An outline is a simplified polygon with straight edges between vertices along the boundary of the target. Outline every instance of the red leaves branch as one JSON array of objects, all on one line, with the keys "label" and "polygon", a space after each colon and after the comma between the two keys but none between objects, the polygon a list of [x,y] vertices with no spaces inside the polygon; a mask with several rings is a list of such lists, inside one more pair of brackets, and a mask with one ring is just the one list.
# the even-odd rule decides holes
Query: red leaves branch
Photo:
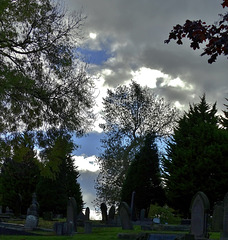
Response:
[{"label": "red leaves branch", "polygon": [[[169,34],[169,38],[164,43],[169,43],[172,39],[176,41],[177,44],[183,44],[182,39],[187,37],[191,42],[189,46],[195,50],[199,49],[201,44],[206,43],[206,47],[204,47],[203,52],[201,56],[205,55],[209,56],[208,62],[211,63],[215,62],[219,54],[220,55],[228,55],[228,13],[224,14],[225,15],[220,15],[221,19],[217,24],[212,25],[208,25],[200,20],[193,21],[187,20],[183,26],[178,24],[174,26],[172,31]],[[228,0],[223,0],[222,7],[228,7]]]}]

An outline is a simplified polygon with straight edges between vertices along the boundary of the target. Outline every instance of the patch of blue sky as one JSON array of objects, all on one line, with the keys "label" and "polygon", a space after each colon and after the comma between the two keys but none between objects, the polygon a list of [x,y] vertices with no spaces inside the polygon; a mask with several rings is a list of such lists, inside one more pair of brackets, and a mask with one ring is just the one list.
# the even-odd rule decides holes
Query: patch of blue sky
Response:
[{"label": "patch of blue sky", "polygon": [[101,65],[105,62],[110,58],[113,56],[107,49],[95,50],[90,49],[86,48],[79,48],[76,50],[80,53],[81,57],[82,60],[88,62],[90,64]]}]

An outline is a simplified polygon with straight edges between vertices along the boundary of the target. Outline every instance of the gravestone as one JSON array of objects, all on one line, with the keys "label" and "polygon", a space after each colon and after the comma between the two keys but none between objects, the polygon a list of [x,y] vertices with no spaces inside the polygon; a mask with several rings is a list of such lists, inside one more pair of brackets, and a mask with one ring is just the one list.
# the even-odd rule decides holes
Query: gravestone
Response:
[{"label": "gravestone", "polygon": [[223,228],[221,234],[221,240],[227,240],[228,238],[228,226],[227,228],[228,224],[228,193],[226,193],[226,194],[223,201],[223,207],[224,211],[223,218]]},{"label": "gravestone", "polygon": [[54,222],[53,229],[56,235],[60,236],[65,235],[72,236],[74,231],[73,227],[73,223],[71,222],[56,222],[55,224]]},{"label": "gravestone", "polygon": [[140,214],[140,221],[144,221],[145,219],[145,209],[141,209]]},{"label": "gravestone", "polygon": [[133,225],[131,219],[131,210],[127,203],[125,202],[121,202],[119,208],[119,212],[121,224],[123,230],[131,230],[133,229]]},{"label": "gravestone", "polygon": [[83,212],[79,212],[79,214],[77,216],[77,226],[84,227],[85,218],[86,218],[84,213]]},{"label": "gravestone", "polygon": [[89,221],[90,219],[90,210],[88,206],[85,211],[85,221]]},{"label": "gravestone", "polygon": [[194,234],[195,239],[204,239],[208,238],[207,226],[208,224],[208,215],[210,207],[209,201],[206,195],[202,192],[198,192],[193,198],[192,201],[190,209],[191,209],[191,228],[190,232],[193,236]]},{"label": "gravestone", "polygon": [[131,208],[130,206],[131,210],[131,220],[135,221],[136,220],[135,207],[135,193],[136,195],[135,191],[132,192],[131,201]]},{"label": "gravestone", "polygon": [[69,197],[67,205],[67,223],[69,226],[69,228],[71,223],[73,227],[73,229],[76,233],[77,231],[77,206],[76,201],[74,197]]},{"label": "gravestone", "polygon": [[217,232],[218,232],[222,231],[223,223],[223,202],[221,201],[219,202],[217,202],[214,206],[212,218],[212,231]]},{"label": "gravestone", "polygon": [[2,206],[0,206],[0,214],[2,214]]},{"label": "gravestone", "polygon": [[36,195],[34,192],[32,198],[32,203],[29,208],[28,207],[27,214],[25,224],[25,229],[32,230],[38,226],[39,217],[38,212],[38,203],[36,199]]},{"label": "gravestone", "polygon": [[92,222],[90,221],[85,221],[84,229],[86,234],[92,233]]},{"label": "gravestone", "polygon": [[101,203],[101,207],[100,205],[102,217],[102,222],[106,223],[107,221],[107,207],[105,203]]},{"label": "gravestone", "polygon": [[111,224],[115,223],[114,222],[115,214],[115,207],[113,204],[109,210],[108,218],[108,222]]}]

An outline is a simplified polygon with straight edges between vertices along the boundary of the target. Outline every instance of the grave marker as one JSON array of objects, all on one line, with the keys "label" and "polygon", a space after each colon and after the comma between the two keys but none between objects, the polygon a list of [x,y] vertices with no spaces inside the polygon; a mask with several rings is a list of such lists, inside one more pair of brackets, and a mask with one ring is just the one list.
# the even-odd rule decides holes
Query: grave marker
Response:
[{"label": "grave marker", "polygon": [[209,201],[206,195],[202,192],[198,192],[193,198],[192,200],[191,207],[191,228],[190,232],[193,236],[194,234],[195,239],[203,239],[208,237],[207,229],[208,221],[208,214],[210,207]]},{"label": "grave marker", "polygon": [[133,225],[131,221],[131,210],[127,203],[125,202],[121,202],[119,208],[119,212],[121,224],[123,230],[131,230],[133,229]]}]

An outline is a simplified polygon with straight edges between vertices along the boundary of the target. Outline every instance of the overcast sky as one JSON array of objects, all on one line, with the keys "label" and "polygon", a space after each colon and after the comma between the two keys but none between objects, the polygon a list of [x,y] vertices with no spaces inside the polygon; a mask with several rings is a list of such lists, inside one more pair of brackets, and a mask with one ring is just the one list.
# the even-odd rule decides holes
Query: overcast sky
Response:
[{"label": "overcast sky", "polygon": [[[167,45],[163,43],[168,37],[169,32],[175,24],[184,24],[186,19],[194,20],[201,19],[211,24],[219,19],[218,14],[224,12],[219,0],[171,0],[165,1],[149,0],[68,0],[66,2],[67,9],[79,11],[81,8],[87,19],[84,28],[84,32],[86,39],[84,42],[84,48],[80,50],[85,56],[90,63],[90,73],[98,78],[97,82],[97,102],[101,102],[102,96],[105,96],[106,89],[115,87],[120,84],[128,83],[132,78],[143,85],[147,85],[153,88],[155,92],[182,109],[187,110],[189,103],[199,103],[199,97],[205,93],[208,104],[217,102],[217,106],[220,111],[225,109],[223,105],[228,95],[228,60],[224,57],[220,57],[216,63],[208,64],[207,57],[200,57],[200,51],[194,51],[189,47],[190,43],[186,41],[180,46],[173,42]],[[85,139],[80,140],[83,144],[87,144],[87,147],[81,148],[77,155],[83,154],[89,156],[97,155],[98,152],[95,146],[99,146],[99,134],[94,133]],[[91,158],[86,160],[93,166]],[[99,104],[97,111],[101,108]],[[91,145],[93,149],[91,152]]]}]

